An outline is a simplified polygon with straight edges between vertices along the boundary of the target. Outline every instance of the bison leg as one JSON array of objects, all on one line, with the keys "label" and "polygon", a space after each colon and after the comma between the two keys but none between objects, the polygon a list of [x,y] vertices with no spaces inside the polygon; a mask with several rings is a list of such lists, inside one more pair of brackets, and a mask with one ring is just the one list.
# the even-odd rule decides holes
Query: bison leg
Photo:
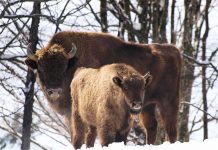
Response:
[{"label": "bison leg", "polygon": [[162,119],[164,123],[165,128],[170,142],[173,143],[177,140],[177,133],[178,135],[177,126],[178,108],[179,110],[178,105],[178,104],[168,101],[170,102],[164,105],[160,106],[160,112]]},{"label": "bison leg", "polygon": [[145,137],[147,138],[145,140],[147,144],[154,144],[156,139],[157,127],[157,121],[155,117],[155,106],[156,105],[152,104],[150,105],[149,105],[143,108],[142,112],[140,116],[140,121],[141,121],[143,125],[146,129],[147,132]]},{"label": "bison leg", "polygon": [[94,143],[97,135],[96,128],[92,126],[89,126],[88,131],[86,135],[86,146],[87,148],[92,147],[94,147]]},{"label": "bison leg", "polygon": [[81,147],[84,142],[85,132],[84,133],[85,128],[85,124],[82,121],[80,117],[77,113],[73,113],[72,118],[72,124],[71,129],[72,127],[71,136],[71,141],[75,149],[77,149],[81,148]]}]

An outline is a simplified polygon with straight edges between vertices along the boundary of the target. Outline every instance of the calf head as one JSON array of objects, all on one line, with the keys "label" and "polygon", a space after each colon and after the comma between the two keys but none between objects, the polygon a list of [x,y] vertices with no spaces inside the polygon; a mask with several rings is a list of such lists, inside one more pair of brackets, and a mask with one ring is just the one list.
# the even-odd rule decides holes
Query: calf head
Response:
[{"label": "calf head", "polygon": [[125,103],[126,103],[129,110],[131,114],[136,114],[140,113],[143,104],[145,91],[146,87],[150,84],[152,80],[152,75],[151,77],[150,73],[145,74],[147,75],[142,76],[138,74],[133,74],[127,77],[120,76],[120,75],[113,77],[113,82],[121,88],[123,93],[124,93],[125,99]]},{"label": "calf head", "polygon": [[44,92],[51,100],[55,100],[59,98],[63,92],[62,91],[63,88],[65,83],[65,77],[67,72],[68,64],[70,59],[73,58],[76,53],[76,47],[73,43],[72,47],[71,51],[67,53],[62,46],[55,44],[54,45],[48,48],[41,49],[36,52],[36,54],[33,54],[30,50],[26,50],[28,51],[28,57],[25,61],[25,62],[31,69],[36,70],[37,70],[38,78],[41,86]]}]

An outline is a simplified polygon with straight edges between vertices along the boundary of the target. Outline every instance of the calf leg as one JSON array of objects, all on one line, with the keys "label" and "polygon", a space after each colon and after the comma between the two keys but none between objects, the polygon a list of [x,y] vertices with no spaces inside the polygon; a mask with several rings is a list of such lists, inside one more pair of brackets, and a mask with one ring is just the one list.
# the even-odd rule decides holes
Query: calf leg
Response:
[{"label": "calf leg", "polygon": [[92,147],[94,147],[94,143],[97,135],[96,128],[92,126],[89,126],[88,131],[86,135],[86,146],[87,148]]},{"label": "calf leg", "polygon": [[127,141],[127,138],[129,131],[125,131],[123,132],[118,132],[116,133],[115,142],[124,142],[125,145]]},{"label": "calf leg", "polygon": [[104,119],[99,119],[97,126],[97,130],[100,141],[102,146],[107,146],[111,143],[115,141],[116,136],[116,132],[115,123],[109,119],[108,119],[102,118]]},{"label": "calf leg", "polygon": [[146,129],[147,133],[146,134],[146,139],[145,139],[147,144],[154,144],[156,139],[157,129],[157,121],[155,117],[155,106],[156,105],[153,104],[149,105],[143,108],[142,113],[140,115],[140,120],[142,124]]},{"label": "calf leg", "polygon": [[124,144],[126,144],[128,135],[130,131],[132,126],[133,126],[133,119],[131,117],[127,117],[129,118],[126,118],[126,122],[124,122],[123,126],[116,134],[115,142],[124,142]]},{"label": "calf leg", "polygon": [[77,149],[81,148],[81,147],[84,142],[85,132],[84,133],[85,125],[82,121],[79,115],[75,113],[73,113],[72,118],[72,122],[71,122],[72,124],[71,129],[72,127],[71,132],[71,141],[75,149]]},{"label": "calf leg", "polygon": [[98,132],[100,140],[102,146],[107,146],[113,142],[115,141],[116,132],[112,131],[109,130],[105,128],[106,129],[103,128],[102,130],[102,128],[98,130]]}]

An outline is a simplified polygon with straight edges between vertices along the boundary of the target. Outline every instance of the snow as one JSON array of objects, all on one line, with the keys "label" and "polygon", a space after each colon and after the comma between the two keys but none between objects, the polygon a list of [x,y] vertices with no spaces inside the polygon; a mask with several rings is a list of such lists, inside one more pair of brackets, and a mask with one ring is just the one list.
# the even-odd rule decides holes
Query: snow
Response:
[{"label": "snow", "polygon": [[211,63],[211,61],[206,60],[204,61],[199,61],[199,63],[203,65],[207,65]]},{"label": "snow", "polygon": [[107,3],[107,7],[110,11],[111,9],[112,11],[113,7],[111,4]]},{"label": "snow", "polygon": [[143,10],[143,8],[139,6],[137,11],[138,11],[139,14],[141,14]]},{"label": "snow", "polygon": [[141,24],[139,23],[133,23],[133,28],[136,30],[140,30],[141,28]]},{"label": "snow", "polygon": [[[217,146],[218,148],[218,138],[216,139],[208,139],[202,142],[196,141],[185,142],[185,143],[178,142],[171,144],[168,142],[164,142],[163,144],[159,145],[146,145],[142,146],[138,145],[134,145],[133,143],[129,143],[126,145],[123,144],[125,143],[113,143],[111,144],[107,147],[103,147],[99,144],[95,144],[95,146],[91,148],[86,149],[89,150],[116,150],[120,149],[119,150],[123,149],[128,150],[191,150],[195,149],[200,150],[204,150],[206,149],[215,150]],[[81,150],[85,150],[86,148],[84,144],[81,149]],[[70,148],[69,146],[68,148]]]},{"label": "snow", "polygon": [[28,93],[30,91],[32,84],[32,82],[30,82],[27,87],[23,89],[25,93]]},{"label": "snow", "polygon": [[159,2],[160,8],[159,7],[160,11],[163,10],[165,4],[165,0],[160,0],[160,4]]}]

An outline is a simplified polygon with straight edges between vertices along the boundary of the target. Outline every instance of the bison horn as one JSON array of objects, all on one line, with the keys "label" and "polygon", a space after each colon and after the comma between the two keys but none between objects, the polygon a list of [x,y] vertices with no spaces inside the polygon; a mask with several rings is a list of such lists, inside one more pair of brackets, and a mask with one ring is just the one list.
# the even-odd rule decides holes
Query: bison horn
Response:
[{"label": "bison horn", "polygon": [[31,44],[29,42],[27,49],[27,57],[35,61],[37,61],[37,57],[33,52],[31,48]]},{"label": "bison horn", "polygon": [[146,85],[149,85],[151,83],[152,79],[152,74],[151,76],[150,72],[147,73],[143,76],[145,81]]},{"label": "bison horn", "polygon": [[151,72],[147,72],[144,76],[144,77],[151,76],[150,73]]},{"label": "bison horn", "polygon": [[71,51],[68,53],[68,58],[70,59],[74,57],[77,51],[77,48],[75,44],[73,42],[72,47]]}]

